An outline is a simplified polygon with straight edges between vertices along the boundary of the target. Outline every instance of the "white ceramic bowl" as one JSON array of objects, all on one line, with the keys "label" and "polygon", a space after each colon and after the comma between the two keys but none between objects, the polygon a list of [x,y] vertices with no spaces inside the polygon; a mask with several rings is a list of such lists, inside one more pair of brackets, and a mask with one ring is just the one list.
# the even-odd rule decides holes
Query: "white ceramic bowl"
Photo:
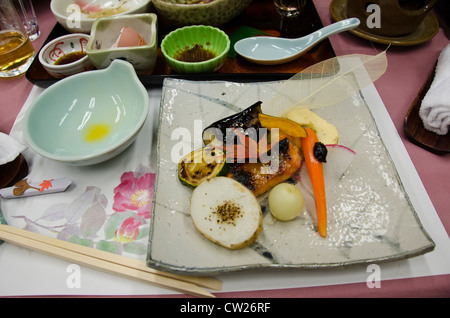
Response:
[{"label": "white ceramic bowl", "polygon": [[[99,17],[103,17],[117,15],[141,13],[148,12],[151,0],[51,0],[50,7],[52,12],[59,23],[70,32],[75,33],[90,33],[93,22]],[[89,6],[90,2],[93,5]]]},{"label": "white ceramic bowl", "polygon": [[[39,53],[39,61],[47,72],[55,78],[61,78],[93,69],[93,65],[86,53],[86,47],[89,39],[89,35],[83,34],[70,34],[55,39],[51,41],[42,48]],[[77,52],[81,52],[85,54],[82,58],[67,64],[56,65],[55,62],[70,53],[74,53]]]},{"label": "white ceramic bowl", "polygon": [[[136,71],[140,74],[150,74],[153,72],[157,58],[157,47],[158,43],[157,30],[157,14],[149,13],[144,14],[124,15],[106,18],[101,18],[95,21],[92,27],[91,36],[86,48],[87,54],[97,69],[102,69],[108,67],[114,59],[119,59],[124,60],[132,64]],[[113,48],[111,47],[119,37],[121,29],[126,26],[133,28],[145,41],[146,45],[127,47],[119,47]]]},{"label": "white ceramic bowl", "polygon": [[25,114],[23,127],[25,140],[31,148],[44,157],[64,163],[78,166],[96,164],[112,158],[119,154],[132,144],[145,122],[149,111],[149,99],[148,92],[139,80],[132,65],[125,61],[115,60],[108,69],[85,72],[63,79],[46,89],[33,102]]}]

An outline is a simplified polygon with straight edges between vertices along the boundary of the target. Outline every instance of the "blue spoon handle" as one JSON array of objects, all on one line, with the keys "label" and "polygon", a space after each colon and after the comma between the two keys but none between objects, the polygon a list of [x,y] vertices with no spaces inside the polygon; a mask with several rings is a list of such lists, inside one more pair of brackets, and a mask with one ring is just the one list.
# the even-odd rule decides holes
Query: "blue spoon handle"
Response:
[{"label": "blue spoon handle", "polygon": [[[356,18],[349,18],[332,24],[322,28],[308,35],[312,37],[312,40],[308,46],[309,47],[313,46],[318,42],[323,40],[333,35],[346,31],[353,29],[359,26],[360,20]],[[299,40],[304,38],[300,38]]]}]

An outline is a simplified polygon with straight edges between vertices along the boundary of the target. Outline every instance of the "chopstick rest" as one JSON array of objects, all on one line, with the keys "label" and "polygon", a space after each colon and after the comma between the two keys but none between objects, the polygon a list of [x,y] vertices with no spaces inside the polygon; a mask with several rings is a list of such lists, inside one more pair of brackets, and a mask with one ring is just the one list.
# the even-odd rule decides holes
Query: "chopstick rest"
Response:
[{"label": "chopstick rest", "polygon": [[213,297],[215,296],[200,287],[204,287],[216,290],[221,290],[222,286],[222,282],[216,279],[209,277],[200,277],[179,275],[163,272],[147,267],[144,262],[132,259],[119,255],[56,239],[10,226],[0,224],[0,239],[23,247],[32,249],[37,251],[82,265],[141,281],[187,294],[199,297]]},{"label": "chopstick rest", "polygon": [[54,179],[44,180],[37,182],[33,182],[29,183],[27,179],[24,179],[16,183],[14,186],[6,188],[0,189],[0,197],[11,199],[12,198],[19,198],[59,192],[63,192],[69,187],[72,182],[69,178],[60,178],[58,179]]}]

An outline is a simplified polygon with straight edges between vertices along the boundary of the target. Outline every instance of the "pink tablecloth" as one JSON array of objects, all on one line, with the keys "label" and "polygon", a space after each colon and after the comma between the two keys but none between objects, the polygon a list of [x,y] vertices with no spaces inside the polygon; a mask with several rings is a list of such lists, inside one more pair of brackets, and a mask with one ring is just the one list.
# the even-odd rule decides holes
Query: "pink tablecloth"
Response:
[{"label": "pink tablecloth", "polygon": [[[387,52],[389,66],[385,75],[375,83],[377,89],[395,125],[438,214],[447,232],[450,233],[450,197],[447,192],[450,187],[450,161],[448,156],[439,156],[431,153],[413,144],[404,137],[402,128],[404,117],[434,66],[440,52],[449,42],[450,27],[443,19],[439,19],[441,27],[435,38],[422,45],[411,47],[390,47]],[[331,286],[231,293],[222,293],[219,297],[410,297],[450,297],[450,275],[385,281],[380,289],[369,289],[365,283],[361,283]],[[8,134],[33,85],[22,76],[17,78],[6,80],[0,80],[0,131]],[[375,54],[385,49],[386,46],[372,43],[348,33],[344,33],[331,38],[331,42],[337,55],[342,55],[354,53]],[[49,0],[34,1],[42,34],[33,44],[37,52],[56,22],[49,9]],[[333,22],[329,10],[330,0],[314,0],[324,26]]]}]

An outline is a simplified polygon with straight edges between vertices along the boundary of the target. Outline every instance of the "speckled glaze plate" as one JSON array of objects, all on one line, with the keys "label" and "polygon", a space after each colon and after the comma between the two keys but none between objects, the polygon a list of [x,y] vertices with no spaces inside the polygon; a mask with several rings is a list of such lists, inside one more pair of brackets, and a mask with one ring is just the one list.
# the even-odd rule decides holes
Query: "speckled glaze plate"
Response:
[{"label": "speckled glaze plate", "polygon": [[199,82],[171,79],[166,79],[163,86],[158,137],[158,167],[155,187],[147,261],[149,266],[165,271],[190,274],[218,274],[226,272],[265,268],[270,269],[305,268],[329,268],[368,263],[392,261],[413,257],[433,250],[435,245],[423,227],[405,191],[395,166],[380,136],[377,126],[362,94],[334,106],[314,110],[335,125],[339,131],[341,144],[357,152],[353,162],[333,188],[327,188],[328,221],[328,235],[325,239],[318,235],[313,218],[305,209],[295,220],[288,222],[277,222],[270,214],[266,196],[258,197],[264,212],[263,231],[254,244],[240,250],[228,250],[206,239],[194,228],[189,213],[189,203],[192,190],[179,182],[177,175],[177,162],[183,153],[201,146],[201,133],[203,128],[220,119],[252,105],[256,101],[270,100],[280,82],[255,83]]}]

